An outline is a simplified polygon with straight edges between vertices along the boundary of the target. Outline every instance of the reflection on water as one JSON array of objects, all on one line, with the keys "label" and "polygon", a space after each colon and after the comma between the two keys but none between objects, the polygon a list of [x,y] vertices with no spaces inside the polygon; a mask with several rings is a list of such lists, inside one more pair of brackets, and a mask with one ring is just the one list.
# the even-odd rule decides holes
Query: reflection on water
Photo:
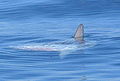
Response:
[{"label": "reflection on water", "polygon": [[[0,3],[0,80],[3,81],[120,81],[119,74],[120,76],[120,65],[119,61],[120,53],[120,45],[119,47],[120,39],[120,29],[119,31],[120,19],[119,12],[120,4],[118,0],[99,0],[101,1],[93,0],[87,0],[83,1],[83,0],[74,1],[70,0],[52,1],[53,0],[35,1],[31,0],[27,1],[21,0],[9,1],[1,0]],[[82,23],[85,25],[85,44],[78,45],[80,44],[75,43],[70,39],[73,35],[77,27],[77,26]],[[39,50],[32,50],[37,48],[39,49],[43,48],[43,51]],[[44,51],[44,50],[47,46],[48,51]],[[54,51],[49,51],[51,49]]]}]

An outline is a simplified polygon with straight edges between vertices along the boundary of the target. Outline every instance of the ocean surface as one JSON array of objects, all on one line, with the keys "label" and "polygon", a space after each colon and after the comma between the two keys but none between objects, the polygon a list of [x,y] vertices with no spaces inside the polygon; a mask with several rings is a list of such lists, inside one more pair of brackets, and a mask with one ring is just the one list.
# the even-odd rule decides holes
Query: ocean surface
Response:
[{"label": "ocean surface", "polygon": [[[120,0],[0,0],[0,81],[120,81]],[[75,31],[79,24],[84,24],[85,38],[85,43],[81,44],[76,43],[73,38]]]}]

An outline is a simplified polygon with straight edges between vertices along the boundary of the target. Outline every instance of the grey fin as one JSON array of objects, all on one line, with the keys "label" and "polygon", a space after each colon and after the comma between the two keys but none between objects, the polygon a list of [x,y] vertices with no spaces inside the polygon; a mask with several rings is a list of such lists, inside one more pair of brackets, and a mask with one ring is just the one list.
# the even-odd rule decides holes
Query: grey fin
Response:
[{"label": "grey fin", "polygon": [[80,24],[77,29],[74,35],[75,40],[79,41],[81,41],[79,42],[84,41],[84,28],[83,24]]}]

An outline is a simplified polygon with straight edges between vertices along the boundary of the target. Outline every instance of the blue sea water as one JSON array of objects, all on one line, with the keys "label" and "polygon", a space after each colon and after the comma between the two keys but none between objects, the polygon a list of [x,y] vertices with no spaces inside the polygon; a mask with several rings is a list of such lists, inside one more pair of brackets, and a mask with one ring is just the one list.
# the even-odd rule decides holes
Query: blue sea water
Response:
[{"label": "blue sea water", "polygon": [[[120,81],[120,14],[120,0],[55,0],[15,0],[0,0],[0,81]],[[85,27],[85,45],[82,46],[81,49],[74,48],[75,44],[66,45],[62,44],[56,44],[56,42],[64,41],[66,42],[70,41],[77,27],[81,22]],[[53,43],[58,49],[63,51],[46,51],[19,49],[15,49],[15,47],[24,47],[27,45],[32,47],[39,46],[44,43],[47,47],[51,47]],[[69,50],[65,51],[64,48],[68,49],[72,48],[72,52]]]}]

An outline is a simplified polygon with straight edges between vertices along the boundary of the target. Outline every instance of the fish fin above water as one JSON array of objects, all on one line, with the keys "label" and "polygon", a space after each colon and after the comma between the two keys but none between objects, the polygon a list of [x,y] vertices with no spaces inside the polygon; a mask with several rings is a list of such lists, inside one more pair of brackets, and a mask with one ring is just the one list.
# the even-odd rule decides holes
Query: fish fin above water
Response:
[{"label": "fish fin above water", "polygon": [[82,41],[84,41],[84,28],[83,24],[80,24],[77,29],[74,35],[74,39],[81,42]]}]

